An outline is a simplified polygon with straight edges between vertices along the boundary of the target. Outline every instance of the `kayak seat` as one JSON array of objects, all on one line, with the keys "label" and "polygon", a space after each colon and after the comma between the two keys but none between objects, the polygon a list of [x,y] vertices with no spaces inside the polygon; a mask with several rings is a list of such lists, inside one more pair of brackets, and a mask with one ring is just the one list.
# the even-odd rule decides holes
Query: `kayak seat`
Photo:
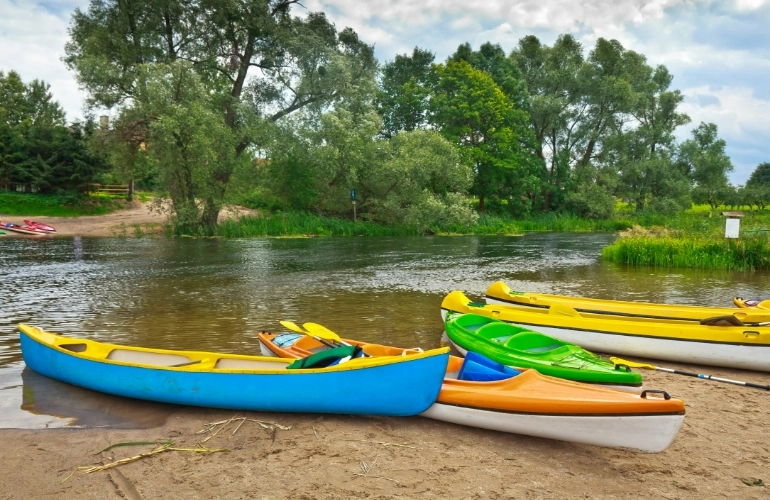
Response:
[{"label": "kayak seat", "polygon": [[325,350],[311,355],[304,358],[298,359],[286,367],[288,369],[300,369],[323,368],[330,366],[337,363],[345,357],[353,358],[362,353],[360,346],[348,346],[346,345]]},{"label": "kayak seat", "polygon": [[512,337],[514,335],[505,335],[507,336],[503,336],[490,339],[492,341],[498,343],[504,343]]},{"label": "kayak seat", "polygon": [[[499,342],[503,342],[520,332],[520,329],[512,325],[502,322],[496,321],[487,324],[478,329],[477,335],[484,339]],[[500,339],[506,339],[501,341]]]},{"label": "kayak seat", "polygon": [[526,352],[531,353],[539,353],[551,351],[562,347],[562,344],[557,343],[553,344],[544,346],[528,348],[523,350]]},{"label": "kayak seat", "polygon": [[273,338],[273,343],[279,347],[285,347],[293,345],[298,339],[303,337],[304,335],[300,334],[288,333],[281,333]]},{"label": "kayak seat", "polygon": [[484,381],[493,381],[509,379],[521,373],[521,372],[496,362],[480,354],[469,351],[457,376],[458,380],[483,382]]}]

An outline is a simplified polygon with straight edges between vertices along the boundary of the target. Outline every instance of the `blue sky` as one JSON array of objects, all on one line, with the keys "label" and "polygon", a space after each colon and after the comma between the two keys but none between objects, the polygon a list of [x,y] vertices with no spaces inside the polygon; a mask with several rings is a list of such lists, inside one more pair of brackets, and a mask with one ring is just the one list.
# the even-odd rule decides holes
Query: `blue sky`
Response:
[{"label": "blue sky", "polygon": [[[599,37],[618,39],[626,48],[645,55],[651,65],[665,64],[674,76],[673,86],[686,96],[682,110],[692,118],[692,124],[679,130],[680,139],[688,137],[690,129],[702,121],[716,123],[735,167],[730,177],[734,184],[744,183],[757,165],[770,159],[770,0],[547,0],[306,0],[301,3],[310,11],[324,10],[339,29],[350,26],[367,42],[375,44],[376,55],[383,63],[418,46],[435,52],[437,60],[442,61],[462,43],[469,42],[475,47],[487,41],[499,43],[507,53],[526,35],[533,34],[549,45],[562,33],[572,33],[588,51]],[[17,70],[24,80],[42,79],[51,84],[53,94],[66,110],[69,119],[82,118],[83,96],[73,76],[61,62],[70,16],[76,7],[87,8],[88,1],[74,0],[24,1],[0,0],[0,71]]]}]

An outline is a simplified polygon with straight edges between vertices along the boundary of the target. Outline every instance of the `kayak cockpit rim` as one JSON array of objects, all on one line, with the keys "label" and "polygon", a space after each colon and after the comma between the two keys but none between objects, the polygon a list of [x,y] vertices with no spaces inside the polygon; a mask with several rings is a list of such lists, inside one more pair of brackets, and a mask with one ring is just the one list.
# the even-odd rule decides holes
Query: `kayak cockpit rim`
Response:
[{"label": "kayak cockpit rim", "polygon": [[[211,352],[156,349],[110,344],[87,339],[64,337],[32,326],[21,324],[18,329],[19,333],[41,345],[66,355],[97,362],[159,370],[175,370],[210,372],[270,373],[283,372],[295,374],[304,373],[322,373],[332,371],[342,371],[355,370],[401,362],[405,358],[401,356],[385,356],[374,358],[358,358],[326,368],[309,368],[298,370],[285,370],[294,360],[261,356],[215,353]],[[410,358],[415,359],[448,353],[449,348],[440,348],[428,351],[409,353]]]}]

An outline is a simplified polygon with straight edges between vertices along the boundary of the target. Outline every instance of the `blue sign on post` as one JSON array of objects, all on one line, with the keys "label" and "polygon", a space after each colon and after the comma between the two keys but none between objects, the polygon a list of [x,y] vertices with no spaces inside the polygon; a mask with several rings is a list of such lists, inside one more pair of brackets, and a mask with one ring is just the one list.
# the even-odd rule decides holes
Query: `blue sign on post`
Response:
[{"label": "blue sign on post", "polygon": [[355,189],[351,189],[350,191],[350,195],[351,201],[356,201],[356,191]]}]

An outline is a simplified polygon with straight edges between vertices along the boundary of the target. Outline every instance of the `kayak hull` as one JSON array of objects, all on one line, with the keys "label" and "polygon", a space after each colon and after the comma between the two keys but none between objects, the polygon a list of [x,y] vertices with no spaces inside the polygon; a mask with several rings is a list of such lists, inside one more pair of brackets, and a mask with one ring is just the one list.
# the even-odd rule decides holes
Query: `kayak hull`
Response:
[{"label": "kayak hull", "polygon": [[581,314],[570,316],[550,313],[546,310],[528,310],[500,305],[474,305],[462,292],[456,291],[446,296],[442,304],[442,318],[449,311],[484,315],[522,327],[535,329],[543,333],[594,351],[674,361],[691,364],[699,364],[770,372],[770,326],[719,326],[648,320],[586,318]]},{"label": "kayak hull", "polygon": [[662,452],[672,444],[684,420],[684,414],[634,416],[548,415],[537,415],[521,413],[508,413],[478,408],[461,407],[437,402],[420,416],[456,424],[516,434],[605,447],[626,448],[651,453]]},{"label": "kayak hull", "polygon": [[96,391],[132,398],[170,403],[237,410],[357,414],[394,416],[407,416],[422,413],[435,401],[440,390],[448,359],[448,348],[397,358],[359,358],[329,368],[298,370],[287,370],[288,361],[276,358],[233,355],[193,351],[175,351],[137,348],[62,337],[25,325],[20,325],[19,330],[23,358],[28,367],[45,376]]},{"label": "kayak hull", "polygon": [[28,235],[39,236],[47,234],[42,230],[36,230],[28,226],[20,226],[15,224],[9,223],[5,223],[4,225],[0,225],[4,231],[10,231],[16,233]]},{"label": "kayak hull", "polygon": [[[457,424],[500,431],[595,445],[626,448],[647,452],[658,452],[663,450],[675,439],[684,418],[685,410],[682,400],[651,397],[612,390],[603,387],[545,376],[534,370],[524,370],[520,374],[506,379],[486,382],[457,379],[465,362],[462,358],[450,356],[446,375],[437,402],[420,415]],[[312,338],[262,332],[258,337],[265,350],[277,356],[293,358],[304,356],[311,350],[328,348]],[[375,356],[379,353],[395,354],[414,350],[364,343],[343,339],[347,343],[361,345],[365,351]]]},{"label": "kayak hull", "polygon": [[47,224],[29,220],[24,220],[24,223],[28,226],[32,228],[36,228],[36,229],[51,233],[55,233],[57,232],[54,227]]}]

